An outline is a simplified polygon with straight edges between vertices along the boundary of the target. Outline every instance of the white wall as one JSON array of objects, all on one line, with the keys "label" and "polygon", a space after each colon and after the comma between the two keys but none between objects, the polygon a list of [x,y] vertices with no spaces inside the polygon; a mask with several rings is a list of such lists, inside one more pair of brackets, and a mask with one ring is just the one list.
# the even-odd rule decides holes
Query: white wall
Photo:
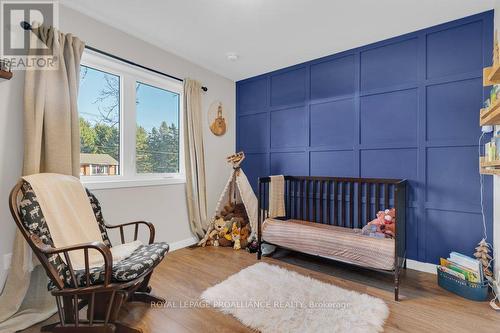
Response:
[{"label": "white wall", "polygon": [[[183,78],[188,77],[196,79],[209,88],[208,92],[203,94],[202,104],[204,132],[209,214],[212,214],[219,196],[230,173],[230,168],[225,162],[225,157],[235,151],[235,85],[233,81],[225,78],[118,30],[92,19],[62,5],[60,11],[60,31],[74,33],[89,45],[149,67]],[[93,191],[102,203],[104,215],[108,223],[114,224],[141,219],[147,220],[155,224],[157,231],[156,239],[173,243],[183,241],[192,237],[188,223],[184,184],[160,186],[98,190]],[[24,78],[22,72],[16,72],[12,81],[0,81],[0,148],[0,263],[4,254],[11,252],[14,237],[15,227],[8,209],[8,193],[19,177],[22,164],[23,145],[22,138],[22,102]],[[225,107],[225,115],[229,130],[223,137],[217,137],[211,134],[208,128],[206,114],[210,105],[215,100],[221,100]],[[3,262],[0,266],[0,286],[4,284]]]}]

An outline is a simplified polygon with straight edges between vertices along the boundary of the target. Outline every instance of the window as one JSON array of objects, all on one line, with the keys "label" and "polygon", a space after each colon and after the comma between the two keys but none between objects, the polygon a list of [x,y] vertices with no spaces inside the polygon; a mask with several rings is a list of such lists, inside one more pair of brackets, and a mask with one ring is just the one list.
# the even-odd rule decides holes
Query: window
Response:
[{"label": "window", "polygon": [[80,68],[80,86],[78,103],[80,130],[80,167],[82,176],[101,175],[109,175],[106,173],[93,171],[93,168],[100,166],[112,166],[116,169],[115,175],[119,175],[120,165],[120,98],[121,92],[120,77],[88,66],[82,65]]},{"label": "window", "polygon": [[90,188],[99,188],[150,185],[183,182],[182,119],[181,115],[182,105],[182,83],[123,63],[117,60],[86,50],[82,58],[80,73],[80,87],[78,101],[80,128],[80,172],[82,181]]},{"label": "window", "polygon": [[136,82],[136,116],[137,120],[136,141],[136,168],[138,174],[179,173],[179,94],[140,82]]}]

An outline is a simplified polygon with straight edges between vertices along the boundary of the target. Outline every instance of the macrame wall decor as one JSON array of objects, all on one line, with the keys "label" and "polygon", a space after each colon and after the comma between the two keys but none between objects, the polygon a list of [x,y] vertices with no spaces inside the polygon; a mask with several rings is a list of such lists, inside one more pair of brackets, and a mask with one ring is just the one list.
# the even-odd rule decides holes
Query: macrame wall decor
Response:
[{"label": "macrame wall decor", "polygon": [[223,107],[222,102],[216,100],[210,107],[208,113],[208,120],[210,129],[213,134],[217,136],[221,136],[225,134],[227,129],[226,121],[223,115]]}]

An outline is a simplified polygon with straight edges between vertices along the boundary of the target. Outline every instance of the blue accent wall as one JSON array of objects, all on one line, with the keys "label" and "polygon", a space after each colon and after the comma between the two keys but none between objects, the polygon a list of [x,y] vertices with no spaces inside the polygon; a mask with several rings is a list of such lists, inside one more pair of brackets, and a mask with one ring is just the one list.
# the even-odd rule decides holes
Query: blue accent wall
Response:
[{"label": "blue accent wall", "polygon": [[[446,256],[452,250],[470,254],[483,234],[480,200],[480,179],[478,168],[479,110],[489,91],[482,87],[482,68],[491,65],[493,32],[493,10],[444,24],[286,68],[237,82],[237,149],[245,151],[247,158],[242,165],[255,190],[258,177],[273,174],[407,178],[410,184],[407,234],[408,258],[436,264],[440,256]],[[488,232],[492,236],[492,176],[485,176],[486,221]]]}]

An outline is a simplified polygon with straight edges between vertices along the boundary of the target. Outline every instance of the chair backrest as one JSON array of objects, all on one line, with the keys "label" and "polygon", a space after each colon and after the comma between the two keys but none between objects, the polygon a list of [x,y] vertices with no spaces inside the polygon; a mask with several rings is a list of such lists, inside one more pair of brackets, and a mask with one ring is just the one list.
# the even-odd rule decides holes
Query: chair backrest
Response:
[{"label": "chair backrest", "polygon": [[[58,254],[46,255],[39,251],[35,242],[40,242],[53,248],[54,244],[44,216],[35,194],[30,184],[24,180],[20,180],[12,190],[10,196],[10,210],[19,229],[37,257],[45,269],[53,285],[61,289],[65,286],[71,286],[72,282],[70,273],[68,267]],[[100,229],[103,242],[106,246],[111,247],[111,243],[107,233],[100,205],[97,199],[91,192],[87,190],[88,197]]]}]

